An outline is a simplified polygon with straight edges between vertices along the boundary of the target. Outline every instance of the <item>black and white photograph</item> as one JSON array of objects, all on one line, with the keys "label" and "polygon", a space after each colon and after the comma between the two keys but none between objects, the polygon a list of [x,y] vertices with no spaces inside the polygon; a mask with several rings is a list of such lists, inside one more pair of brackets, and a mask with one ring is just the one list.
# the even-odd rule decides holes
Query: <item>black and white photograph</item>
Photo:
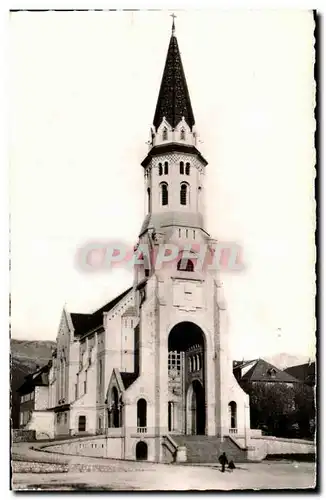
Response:
[{"label": "black and white photograph", "polygon": [[316,251],[315,150],[317,84],[315,80],[317,14],[309,9],[201,9],[151,10],[11,10],[8,22],[8,126],[9,226],[10,432],[11,490],[16,491],[211,491],[314,490],[316,486]]}]

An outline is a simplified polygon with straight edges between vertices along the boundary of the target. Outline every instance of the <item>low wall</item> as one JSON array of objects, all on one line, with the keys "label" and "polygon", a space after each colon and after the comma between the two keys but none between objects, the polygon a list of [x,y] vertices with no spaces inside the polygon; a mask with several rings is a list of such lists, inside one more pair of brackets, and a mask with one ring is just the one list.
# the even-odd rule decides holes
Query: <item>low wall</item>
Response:
[{"label": "low wall", "polygon": [[122,439],[118,437],[107,438],[107,436],[100,436],[88,437],[68,440],[48,446],[48,445],[43,448],[45,451],[62,453],[69,455],[78,455],[102,458],[115,458],[122,459]]},{"label": "low wall", "polygon": [[16,443],[17,442],[32,442],[36,440],[36,435],[35,430],[18,429],[14,429],[12,432],[12,442]]},{"label": "low wall", "polygon": [[[271,436],[260,436],[250,438],[250,445],[253,449],[248,452],[248,458],[252,460],[263,460],[268,455],[294,455],[311,454],[315,453],[315,445],[313,442],[305,440],[280,438]],[[244,438],[237,437],[236,440],[239,444],[244,445]]]}]

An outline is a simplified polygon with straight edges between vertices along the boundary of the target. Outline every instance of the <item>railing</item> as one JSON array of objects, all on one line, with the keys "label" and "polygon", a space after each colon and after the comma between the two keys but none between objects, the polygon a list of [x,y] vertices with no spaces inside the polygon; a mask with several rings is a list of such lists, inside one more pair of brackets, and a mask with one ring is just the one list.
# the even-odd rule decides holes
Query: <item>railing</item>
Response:
[{"label": "railing", "polygon": [[137,433],[147,433],[147,427],[137,427]]},{"label": "railing", "polygon": [[238,429],[236,428],[230,428],[229,430],[229,434],[238,434]]}]

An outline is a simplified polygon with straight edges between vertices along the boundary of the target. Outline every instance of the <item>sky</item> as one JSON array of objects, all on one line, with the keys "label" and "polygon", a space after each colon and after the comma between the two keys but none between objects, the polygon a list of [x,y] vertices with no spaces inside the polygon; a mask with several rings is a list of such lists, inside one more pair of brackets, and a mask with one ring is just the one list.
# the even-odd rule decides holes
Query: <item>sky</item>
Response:
[{"label": "sky", "polygon": [[[148,151],[147,145],[171,32],[171,11],[139,12],[15,12],[10,17],[9,87],[10,97],[10,173],[12,337],[33,340],[55,340],[63,306],[74,312],[92,312],[132,284],[132,273],[124,269],[87,274],[76,266],[77,249],[92,241],[120,239],[134,245],[145,214],[145,196],[141,163]],[[198,147],[209,163],[206,169],[206,227],[211,235],[221,241],[235,242],[242,246],[245,269],[240,272],[225,272],[220,275],[228,308],[230,348],[234,358],[266,356],[281,352],[313,357],[315,349],[315,281],[314,120],[315,83],[313,75],[314,55],[313,20],[311,12],[284,9],[255,11],[176,11],[176,31],[200,140]]]}]

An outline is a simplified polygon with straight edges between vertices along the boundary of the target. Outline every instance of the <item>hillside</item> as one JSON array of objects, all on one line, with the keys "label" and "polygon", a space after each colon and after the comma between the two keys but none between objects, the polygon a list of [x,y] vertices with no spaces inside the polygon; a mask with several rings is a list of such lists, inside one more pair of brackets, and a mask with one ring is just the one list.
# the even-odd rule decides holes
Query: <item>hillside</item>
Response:
[{"label": "hillside", "polygon": [[55,346],[55,342],[47,341],[31,341],[11,339],[11,390],[12,394],[11,399],[12,415],[12,424],[13,428],[17,428],[19,424],[19,397],[17,390],[24,381],[25,376],[36,370],[37,366],[41,366],[47,363],[51,357],[52,350]]}]

